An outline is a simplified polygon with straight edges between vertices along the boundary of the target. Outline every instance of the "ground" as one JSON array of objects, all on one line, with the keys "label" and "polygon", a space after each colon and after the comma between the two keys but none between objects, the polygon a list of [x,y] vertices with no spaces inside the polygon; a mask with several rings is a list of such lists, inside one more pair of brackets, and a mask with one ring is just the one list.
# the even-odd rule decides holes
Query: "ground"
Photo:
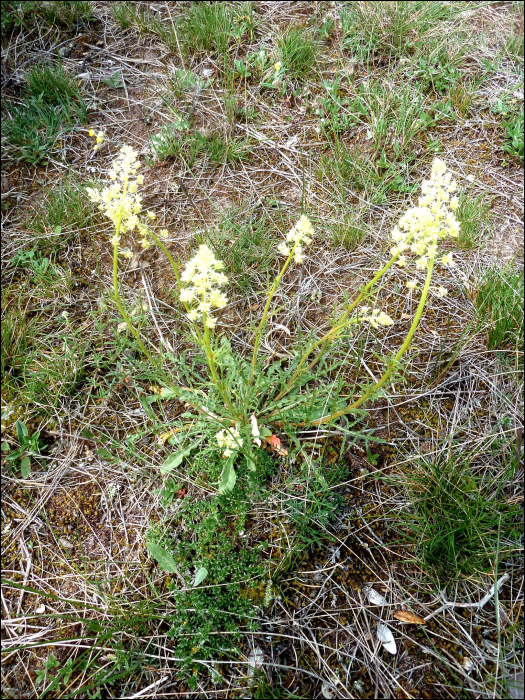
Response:
[{"label": "ground", "polygon": [[[2,493],[2,697],[8,697],[513,698],[523,693],[522,457],[523,315],[523,2],[272,2],[214,3],[3,2],[2,7]],[[186,386],[213,401],[204,355],[191,335],[172,266],[157,244],[145,249],[129,236],[132,257],[118,259],[119,289],[137,334],[129,332],[114,301],[112,224],[89,198],[85,186],[101,188],[122,145],[132,145],[141,160],[143,209],[153,212],[155,231],[167,229],[166,249],[180,268],[205,243],[226,266],[228,305],[217,313],[216,338],[228,337],[235,362],[247,362],[270,285],[284,262],[276,248],[302,213],[310,218],[315,232],[302,264],[290,267],[273,299],[272,313],[260,341],[258,375],[288,376],[301,343],[324,334],[389,257],[391,229],[414,203],[437,155],[458,181],[460,234],[442,243],[456,265],[437,265],[421,321],[394,379],[357,410],[330,424],[295,425],[291,412],[272,424],[275,440],[258,450],[255,473],[239,457],[235,489],[218,492],[224,461],[214,439],[201,441],[165,476],[162,464],[183,445],[197,418],[190,394],[158,399],[158,386]],[[410,331],[426,272],[394,266],[367,301],[396,321],[385,328],[362,323],[339,338],[298,396],[333,396],[348,404],[379,379]],[[163,362],[149,362],[136,336]],[[222,376],[233,377],[241,365],[229,364]]]}]

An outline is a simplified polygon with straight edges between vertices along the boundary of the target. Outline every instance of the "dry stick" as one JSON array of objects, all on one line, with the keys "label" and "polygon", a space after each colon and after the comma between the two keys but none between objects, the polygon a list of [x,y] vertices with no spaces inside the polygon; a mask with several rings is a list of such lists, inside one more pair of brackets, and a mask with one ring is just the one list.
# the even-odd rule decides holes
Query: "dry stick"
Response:
[{"label": "dry stick", "polygon": [[147,284],[142,269],[140,269],[142,281],[146,296],[150,312],[152,318],[160,338],[162,344],[169,352],[173,353],[174,350],[170,342],[165,339],[161,331],[156,319],[153,308]]},{"label": "dry stick", "polygon": [[165,2],[166,9],[167,9],[172,27],[173,32],[176,40],[179,56],[183,70],[186,71],[186,67],[181,50],[176,29],[174,24],[169,6],[167,2]]},{"label": "dry stick", "polygon": [[464,603],[446,602],[437,610],[424,618],[427,621],[444,610],[450,607],[465,608],[475,608],[482,609],[486,604],[495,594],[509,578],[509,574],[505,573],[497,582],[496,584],[493,584],[485,596],[477,602],[473,603]]}]

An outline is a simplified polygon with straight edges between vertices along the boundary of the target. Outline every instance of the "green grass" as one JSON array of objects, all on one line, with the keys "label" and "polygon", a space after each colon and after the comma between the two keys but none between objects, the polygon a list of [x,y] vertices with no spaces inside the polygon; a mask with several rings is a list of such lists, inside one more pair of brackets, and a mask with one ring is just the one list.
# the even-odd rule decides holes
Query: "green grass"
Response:
[{"label": "green grass", "polygon": [[338,155],[322,156],[318,173],[318,177],[333,183],[334,196],[341,205],[345,200],[345,193],[350,189],[363,193],[363,197],[372,204],[384,204],[393,193],[414,193],[418,186],[416,178],[411,178],[412,171],[416,165],[413,155],[409,152],[401,162],[389,161],[382,153],[380,158],[375,153],[363,153],[358,150],[348,152],[342,148]]},{"label": "green grass", "polygon": [[40,248],[51,248],[55,250],[68,245],[74,235],[92,227],[95,221],[96,207],[88,199],[84,188],[90,183],[81,184],[74,176],[64,178],[56,187],[51,188],[45,199],[38,204],[35,210],[25,221],[26,229],[35,234],[35,241]]},{"label": "green grass", "polygon": [[1,18],[2,30],[6,31],[18,27],[31,27],[37,19],[47,26],[55,26],[60,29],[68,29],[74,26],[78,26],[93,19],[91,3],[89,0],[57,0],[50,2],[25,1],[9,2],[1,2]]},{"label": "green grass", "polygon": [[71,104],[76,102],[79,106],[82,102],[82,98],[80,90],[75,78],[66,72],[60,63],[54,66],[50,65],[35,65],[30,71],[27,76],[27,90],[28,94],[47,103],[57,105]]},{"label": "green grass", "polygon": [[17,162],[24,161],[32,165],[46,164],[59,137],[77,127],[78,123],[86,124],[88,120],[87,108],[75,79],[66,73],[61,64],[54,66],[34,66],[28,74],[27,83],[21,102],[4,102],[2,112],[2,137],[7,143],[5,150],[6,157]]},{"label": "green grass", "polygon": [[477,196],[473,194],[472,189],[468,188],[460,191],[459,196],[459,205],[455,215],[460,223],[460,230],[456,242],[459,247],[468,250],[480,245],[482,242],[482,237],[487,234],[487,229],[490,225],[491,219],[491,210],[492,202],[490,198],[487,198],[486,193],[482,193]]},{"label": "green grass", "polygon": [[191,168],[197,158],[202,157],[207,158],[211,163],[218,165],[226,162],[233,163],[249,159],[249,149],[247,140],[239,138],[226,138],[222,133],[216,132],[204,135],[197,131],[188,135],[186,122],[174,124],[168,124],[163,127],[160,132],[151,139],[156,156],[161,162],[172,156],[181,156]]},{"label": "green grass", "polygon": [[524,53],[524,6],[523,2],[514,2],[512,3],[514,11],[513,14],[514,15],[510,31],[506,43],[505,49],[508,55],[519,62],[523,63]]},{"label": "green grass", "polygon": [[514,479],[518,464],[511,445],[507,445],[497,457],[504,455],[503,466],[500,471],[490,467],[474,467],[469,457],[441,455],[435,458],[420,457],[406,476],[411,508],[401,516],[400,523],[404,539],[413,546],[424,570],[428,575],[443,584],[490,572],[512,551],[516,549],[520,533],[520,506],[510,503],[507,489]]},{"label": "green grass", "polygon": [[524,113],[522,109],[521,113],[510,116],[504,123],[505,133],[507,140],[503,147],[504,151],[523,160],[524,156]]},{"label": "green grass", "polygon": [[516,270],[511,264],[501,268],[495,267],[487,270],[481,278],[477,291],[475,301],[481,324],[488,324],[487,337],[487,345],[489,349],[508,349],[517,351],[521,356],[520,364],[523,368],[524,320],[523,316],[524,296],[524,272]]},{"label": "green grass", "polygon": [[457,85],[462,75],[450,60],[445,50],[441,51],[430,59],[421,57],[413,65],[409,71],[409,75],[417,80],[422,90],[427,93],[432,91],[438,95],[442,95],[449,91]]},{"label": "green grass", "polygon": [[136,25],[144,33],[150,33],[156,35],[164,42],[171,52],[178,55],[181,50],[189,59],[195,52],[215,52],[222,57],[221,64],[223,64],[229,47],[233,41],[239,41],[246,35],[252,40],[255,32],[256,20],[253,3],[245,2],[235,6],[226,3],[195,1],[186,4],[182,13],[170,19],[153,12],[134,2],[117,2],[112,9],[114,18],[123,30]]},{"label": "green grass", "polygon": [[315,65],[319,50],[319,45],[313,33],[301,27],[293,27],[293,26],[280,33],[276,40],[277,50],[282,67],[285,72],[285,77],[296,78],[305,78]]},{"label": "green grass", "polygon": [[86,346],[76,333],[66,330],[62,332],[58,329],[51,333],[42,333],[42,326],[46,327],[49,323],[43,318],[39,319],[39,324],[28,322],[15,312],[8,312],[4,320],[5,328],[2,333],[2,352],[6,358],[2,368],[6,391],[24,404],[26,410],[46,413],[62,404],[65,397],[71,396],[79,385],[85,375],[84,357],[86,350]]},{"label": "green grass", "polygon": [[176,53],[178,49],[177,36],[173,26],[170,21],[166,21],[158,14],[149,10],[140,3],[127,1],[113,4],[112,9],[113,16],[122,29],[126,29],[135,25],[143,34],[153,34],[161,39],[172,53]]},{"label": "green grass", "polygon": [[179,35],[187,55],[191,55],[194,52],[216,52],[220,55],[224,55],[232,38],[232,30],[234,26],[234,9],[229,3],[207,2],[190,2],[179,22]]},{"label": "green grass", "polygon": [[63,115],[57,112],[52,106],[41,103],[37,100],[31,99],[23,105],[6,106],[2,119],[2,137],[6,139],[7,145],[4,151],[7,158],[17,162],[24,161],[32,165],[45,164],[49,162],[49,155],[52,151],[59,136],[64,130],[62,126]]},{"label": "green grass", "polygon": [[[390,2],[381,1],[370,3],[362,2],[346,3],[340,14],[343,33],[345,37],[344,46],[362,61],[368,63],[371,59],[392,58],[418,55],[430,57],[436,54],[450,39],[451,28],[450,21],[463,11],[463,7],[443,2],[408,1]],[[441,25],[442,31],[435,31]]]},{"label": "green grass", "polygon": [[333,242],[335,246],[342,246],[347,250],[353,250],[359,245],[367,234],[367,230],[364,225],[360,224],[354,213],[343,208],[335,220],[330,220],[327,224],[333,238]]}]

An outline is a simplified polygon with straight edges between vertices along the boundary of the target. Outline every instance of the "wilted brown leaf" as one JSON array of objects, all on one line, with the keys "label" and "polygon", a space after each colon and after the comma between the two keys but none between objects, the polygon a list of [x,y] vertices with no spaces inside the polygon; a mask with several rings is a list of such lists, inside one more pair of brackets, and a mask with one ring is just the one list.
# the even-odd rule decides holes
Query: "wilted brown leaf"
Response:
[{"label": "wilted brown leaf", "polygon": [[425,625],[426,621],[421,617],[416,614],[409,611],[400,610],[393,613],[393,617],[399,620],[404,623],[409,624],[414,624]]},{"label": "wilted brown leaf", "polygon": [[276,435],[272,435],[266,438],[265,438],[271,449],[281,456],[286,456],[288,453],[286,449],[281,446],[281,441]]}]

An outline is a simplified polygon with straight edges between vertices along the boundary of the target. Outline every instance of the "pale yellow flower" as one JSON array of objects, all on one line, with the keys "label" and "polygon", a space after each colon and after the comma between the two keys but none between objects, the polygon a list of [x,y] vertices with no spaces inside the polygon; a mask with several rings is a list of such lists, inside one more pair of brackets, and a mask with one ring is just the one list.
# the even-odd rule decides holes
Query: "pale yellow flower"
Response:
[{"label": "pale yellow flower", "polygon": [[302,215],[299,220],[288,233],[286,237],[287,243],[283,242],[278,246],[278,251],[283,255],[288,257],[292,249],[294,252],[294,262],[300,263],[304,260],[303,251],[303,245],[308,245],[312,242],[312,238],[314,231],[311,223],[307,216]]},{"label": "pale yellow flower", "polygon": [[406,282],[406,287],[410,290],[412,290],[416,289],[418,283],[417,280],[410,280]]},{"label": "pale yellow flower", "polygon": [[[454,213],[458,206],[458,198],[450,195],[457,189],[457,185],[443,160],[437,158],[433,161],[430,179],[424,180],[421,186],[421,195],[418,200],[418,206],[410,208],[401,218],[392,231],[391,238],[395,245],[391,249],[390,253],[394,258],[408,249],[419,258],[416,264],[417,269],[424,269],[435,256],[440,241],[447,236],[457,237],[459,232],[459,224]],[[402,266],[407,262],[403,258],[403,262],[395,261]]]},{"label": "pale yellow flower", "polygon": [[227,278],[221,271],[224,266],[222,262],[216,259],[212,251],[205,245],[201,245],[195,256],[189,260],[181,275],[181,282],[187,285],[181,290],[179,298],[184,303],[197,302],[197,309],[192,309],[188,317],[193,321],[206,316],[206,324],[208,328],[214,328],[215,320],[209,315],[214,308],[221,309],[227,305],[228,301],[227,296],[220,291],[220,287],[227,283]]},{"label": "pale yellow flower", "polygon": [[221,430],[216,434],[216,438],[218,445],[223,451],[222,456],[225,458],[229,457],[233,451],[242,447],[243,441],[236,426],[231,428]]},{"label": "pale yellow flower", "polygon": [[361,315],[360,320],[365,322],[369,322],[372,327],[376,328],[380,325],[385,326],[389,326],[394,324],[393,319],[384,312],[377,309],[372,310],[371,313],[367,313],[370,311],[370,307],[361,307],[360,312]]}]

